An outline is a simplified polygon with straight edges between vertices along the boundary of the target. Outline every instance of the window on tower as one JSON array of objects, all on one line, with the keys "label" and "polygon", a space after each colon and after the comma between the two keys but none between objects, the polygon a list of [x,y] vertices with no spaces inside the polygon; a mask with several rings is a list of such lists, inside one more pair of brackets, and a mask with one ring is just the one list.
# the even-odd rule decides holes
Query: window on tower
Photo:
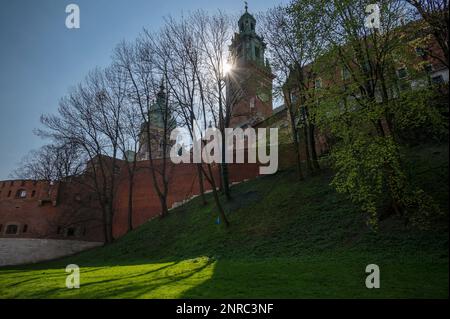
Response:
[{"label": "window on tower", "polygon": [[257,47],[255,47],[255,56],[258,60],[260,57],[260,49]]},{"label": "window on tower", "polygon": [[322,88],[322,80],[321,78],[317,78],[315,81],[315,88],[318,89]]},{"label": "window on tower", "polygon": [[255,107],[255,99],[253,96],[250,100],[250,109],[251,109]]}]

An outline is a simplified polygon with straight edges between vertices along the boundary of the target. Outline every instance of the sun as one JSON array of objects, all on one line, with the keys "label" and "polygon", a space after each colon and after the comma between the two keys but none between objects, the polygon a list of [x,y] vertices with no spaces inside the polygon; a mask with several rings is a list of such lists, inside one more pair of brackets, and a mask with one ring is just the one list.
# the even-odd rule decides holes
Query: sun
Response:
[{"label": "sun", "polygon": [[228,75],[231,71],[232,69],[232,65],[227,62],[225,62],[223,66],[223,73],[224,75]]}]

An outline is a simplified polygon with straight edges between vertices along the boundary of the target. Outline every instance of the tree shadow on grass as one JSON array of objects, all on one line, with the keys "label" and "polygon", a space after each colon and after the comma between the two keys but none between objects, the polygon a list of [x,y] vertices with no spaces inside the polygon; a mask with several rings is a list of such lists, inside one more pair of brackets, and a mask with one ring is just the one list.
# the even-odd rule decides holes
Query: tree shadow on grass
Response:
[{"label": "tree shadow on grass", "polygon": [[[65,285],[67,274],[62,268],[60,274],[48,270],[41,275],[34,273],[34,277],[19,281],[15,281],[10,284],[1,283],[0,288],[0,298],[34,298],[38,299],[49,298],[126,298],[142,298],[146,297],[157,298],[176,298],[185,290],[203,280],[209,279],[208,273],[202,274],[209,267],[213,267],[215,260],[205,257],[195,259],[179,260],[160,265],[156,263],[127,266],[113,267],[109,273],[107,267],[103,267],[99,273],[92,274],[97,269],[80,270],[80,289],[67,289]],[[153,268],[148,270],[148,266]],[[6,278],[9,282],[11,279]]]}]

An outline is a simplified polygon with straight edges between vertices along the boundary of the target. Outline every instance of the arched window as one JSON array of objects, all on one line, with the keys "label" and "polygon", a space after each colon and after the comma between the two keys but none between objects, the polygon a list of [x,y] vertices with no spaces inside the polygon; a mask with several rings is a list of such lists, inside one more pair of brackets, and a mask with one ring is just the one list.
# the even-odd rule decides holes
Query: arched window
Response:
[{"label": "arched window", "polygon": [[26,233],[28,229],[28,225],[26,224],[24,225],[23,226],[22,232],[25,233]]}]

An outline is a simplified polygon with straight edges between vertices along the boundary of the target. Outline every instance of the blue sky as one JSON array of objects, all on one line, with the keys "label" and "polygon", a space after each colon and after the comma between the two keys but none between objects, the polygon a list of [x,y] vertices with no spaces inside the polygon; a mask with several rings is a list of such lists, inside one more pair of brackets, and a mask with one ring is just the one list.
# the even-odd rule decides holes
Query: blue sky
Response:
[{"label": "blue sky", "polygon": [[[133,40],[143,28],[156,29],[161,25],[164,16],[171,14],[175,16],[192,10],[201,9],[212,11],[219,9],[231,14],[243,12],[244,1],[238,0],[183,0],[167,0],[163,1],[143,0],[2,0],[0,13],[0,180],[9,178],[10,173],[30,150],[38,148],[46,142],[33,134],[33,129],[40,127],[39,118],[42,113],[56,113],[58,105],[58,101],[70,87],[80,81],[91,69],[108,65],[112,50],[122,39]],[[65,24],[66,15],[65,8],[70,3],[76,4],[80,7],[81,29],[66,29]],[[249,0],[249,12],[255,12],[263,10],[285,1],[281,0],[263,1],[253,1]]]}]

